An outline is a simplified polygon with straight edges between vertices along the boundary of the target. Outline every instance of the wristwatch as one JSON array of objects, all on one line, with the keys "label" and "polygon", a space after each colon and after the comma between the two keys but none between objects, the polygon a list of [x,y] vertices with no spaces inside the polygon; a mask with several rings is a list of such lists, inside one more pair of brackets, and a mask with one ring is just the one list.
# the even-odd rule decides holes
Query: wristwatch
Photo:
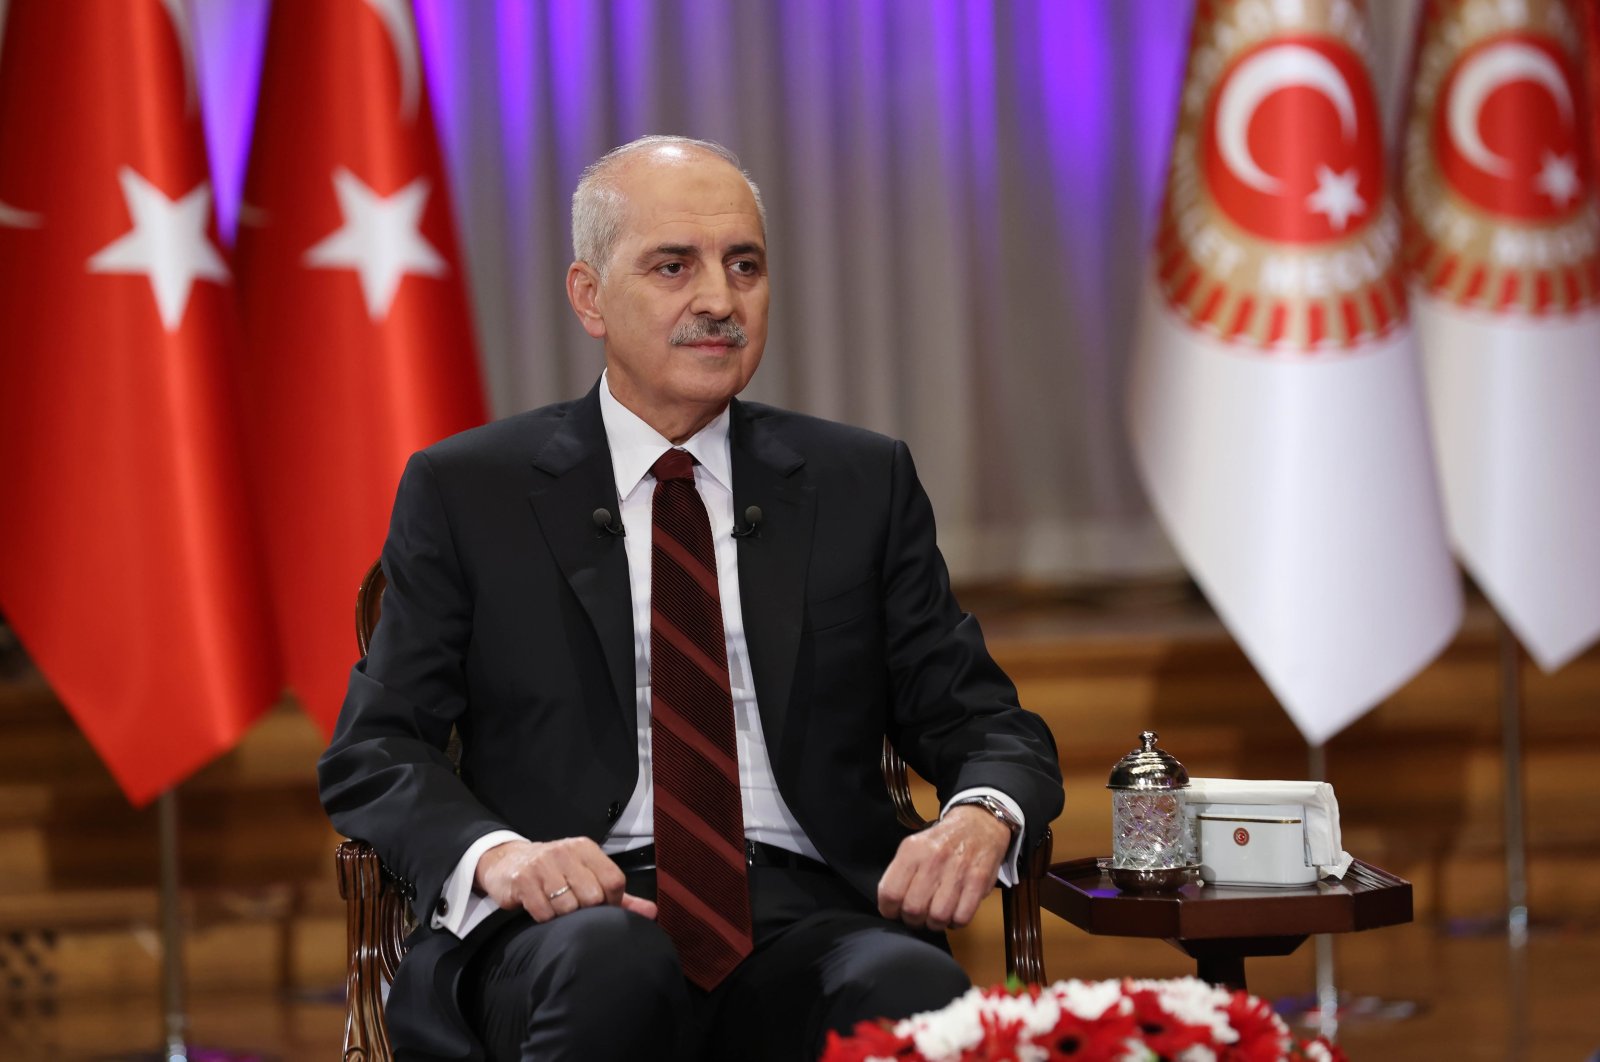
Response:
[{"label": "wristwatch", "polygon": [[963,797],[950,807],[965,806],[969,805],[979,807],[987,811],[1008,828],[1013,839],[1022,831],[1022,823],[1001,801],[990,795],[980,794]]}]

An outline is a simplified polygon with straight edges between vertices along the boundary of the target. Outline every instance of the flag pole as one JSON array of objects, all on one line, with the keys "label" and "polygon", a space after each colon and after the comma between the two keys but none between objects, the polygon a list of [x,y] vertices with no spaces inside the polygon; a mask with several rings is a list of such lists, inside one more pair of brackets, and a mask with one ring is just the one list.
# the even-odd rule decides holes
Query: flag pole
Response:
[{"label": "flag pole", "polygon": [[[1342,992],[1337,983],[1336,970],[1336,947],[1334,934],[1314,935],[1315,961],[1315,998],[1301,1010],[1302,995],[1291,1007],[1278,1006],[1279,1012],[1287,1018],[1294,1016],[1306,1027],[1314,1026],[1319,1034],[1336,1043],[1341,1021],[1401,1021],[1413,1016],[1418,1008],[1414,1000],[1388,1000],[1371,996],[1355,996]],[[1326,744],[1308,744],[1308,777],[1315,781],[1328,781]]]},{"label": "flag pole", "polygon": [[[1333,936],[1323,933],[1314,937],[1316,1006],[1318,1033],[1332,1042],[1337,1042],[1340,1002],[1340,993],[1337,983]],[[1315,781],[1326,781],[1326,743],[1308,743],[1308,777]]]},{"label": "flag pole", "polygon": [[1509,944],[1514,953],[1526,947],[1529,927],[1524,789],[1522,718],[1522,675],[1524,654],[1509,624],[1496,612],[1499,645],[1500,707],[1502,736],[1504,839],[1506,870],[1506,927]]},{"label": "flag pole", "polygon": [[161,1047],[129,1056],[117,1055],[118,1062],[190,1062],[192,1052],[217,1062],[255,1057],[212,1046],[192,1048],[188,1040],[189,1020],[184,962],[184,937],[179,854],[179,825],[177,788],[174,784],[157,798],[159,866],[159,909],[161,952],[161,996],[163,1027]]},{"label": "flag pole", "polygon": [[1527,1041],[1528,1023],[1527,963],[1529,930],[1522,696],[1525,653],[1509,625],[1496,610],[1496,621],[1499,645],[1499,664],[1503,775],[1503,803],[1506,873],[1506,903],[1505,926],[1507,936],[1510,1009],[1509,1050],[1519,1056]]},{"label": "flag pole", "polygon": [[167,1062],[188,1062],[188,1049],[186,1044],[187,1020],[183,966],[183,946],[179,868],[177,800],[175,786],[164,791],[158,799],[160,881],[160,909],[162,952],[162,993],[165,1045],[162,1057]]}]

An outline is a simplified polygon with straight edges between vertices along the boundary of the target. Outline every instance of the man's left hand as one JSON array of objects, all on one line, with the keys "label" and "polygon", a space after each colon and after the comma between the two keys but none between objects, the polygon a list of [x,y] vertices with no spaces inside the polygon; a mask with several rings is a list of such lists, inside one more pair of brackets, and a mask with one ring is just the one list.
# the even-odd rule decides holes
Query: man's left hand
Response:
[{"label": "man's left hand", "polygon": [[913,926],[939,931],[966,926],[974,916],[980,902],[996,884],[999,869],[1011,843],[1011,831],[983,808],[961,805],[951,809],[936,824],[903,840],[878,886],[879,911],[886,917],[899,919]]}]

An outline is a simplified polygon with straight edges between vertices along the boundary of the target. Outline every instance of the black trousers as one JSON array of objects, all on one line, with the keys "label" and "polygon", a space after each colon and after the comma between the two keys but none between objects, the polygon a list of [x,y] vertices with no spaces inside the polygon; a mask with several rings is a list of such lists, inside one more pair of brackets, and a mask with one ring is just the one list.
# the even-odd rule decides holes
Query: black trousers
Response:
[{"label": "black trousers", "polygon": [[[614,907],[584,909],[539,925],[524,915],[510,922],[485,943],[465,972],[462,1005],[493,1062],[528,1060],[675,1058],[683,1062],[710,1060],[815,1062],[830,1028],[848,1032],[858,1021],[881,1017],[896,1018],[942,1006],[971,985],[940,934],[924,933],[885,918],[832,871],[753,866],[750,871],[755,951],[710,994],[682,977],[672,943],[654,922]],[[654,898],[653,872],[629,874],[629,892]]]}]

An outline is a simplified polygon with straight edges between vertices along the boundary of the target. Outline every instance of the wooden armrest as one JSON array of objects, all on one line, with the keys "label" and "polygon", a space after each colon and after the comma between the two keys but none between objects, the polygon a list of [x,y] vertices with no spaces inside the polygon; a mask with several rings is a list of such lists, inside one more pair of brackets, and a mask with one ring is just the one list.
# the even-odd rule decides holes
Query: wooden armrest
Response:
[{"label": "wooden armrest", "polygon": [[349,840],[339,844],[336,854],[339,889],[347,910],[347,1016],[343,1056],[344,1062],[392,1062],[392,1049],[383,1018],[384,988],[391,982],[403,953],[406,930],[405,901],[396,882],[385,872],[376,851],[364,841]]},{"label": "wooden armrest", "polygon": [[914,831],[926,828],[931,822],[922,817],[913,804],[908,778],[906,763],[895,750],[886,735],[883,742],[880,765],[882,775],[901,824]]},{"label": "wooden armrest", "polygon": [[1019,880],[1017,885],[1002,889],[1002,896],[1007,976],[1016,978],[1026,984],[1043,985],[1047,983],[1044,967],[1041,918],[1040,885],[1051,863],[1053,836],[1048,826],[1031,852],[1023,852],[1019,860]]},{"label": "wooden armrest", "polygon": [[[1040,883],[1050,865],[1052,850],[1052,833],[1047,827],[1033,852],[1024,852],[1019,860],[1019,883],[1015,886],[1001,888],[1007,975],[1028,984],[1044,985],[1045,981],[1040,908]],[[885,737],[881,758],[881,771],[899,820],[907,829],[920,830],[932,824],[916,810],[912,801],[906,764]]]}]

